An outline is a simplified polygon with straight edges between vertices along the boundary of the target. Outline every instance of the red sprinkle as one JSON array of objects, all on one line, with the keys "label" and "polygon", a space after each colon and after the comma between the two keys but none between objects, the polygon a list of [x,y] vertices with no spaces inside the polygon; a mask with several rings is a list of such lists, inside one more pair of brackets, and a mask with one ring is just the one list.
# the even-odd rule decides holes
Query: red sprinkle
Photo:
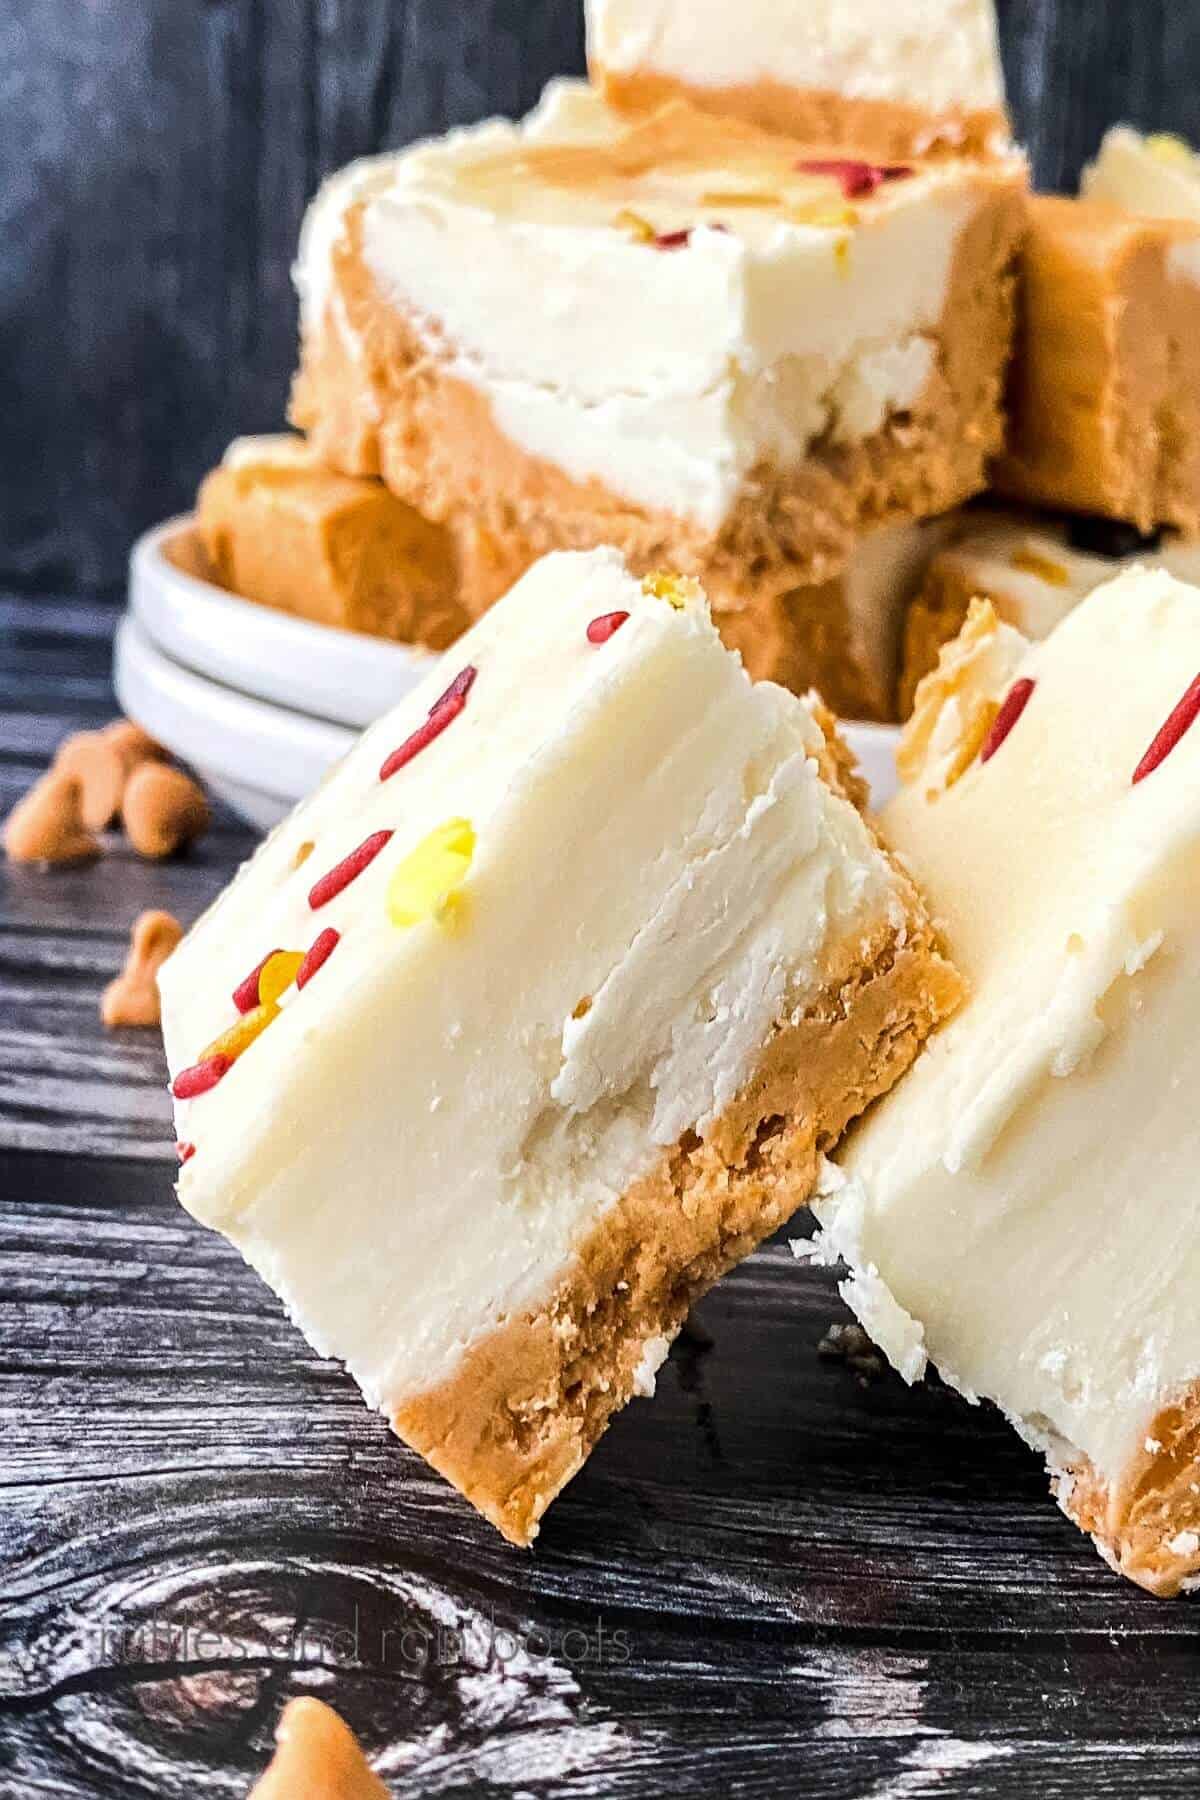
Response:
[{"label": "red sprinkle", "polygon": [[276,949],[268,952],[249,974],[238,985],[233,992],[232,998],[239,1013],[245,1014],[255,1009],[259,1004],[259,979],[263,969],[272,956],[276,954]]},{"label": "red sprinkle", "polygon": [[196,1147],[194,1143],[186,1141],[179,1141],[176,1145],[176,1151],[180,1165],[186,1164],[195,1154]]},{"label": "red sprinkle", "polygon": [[467,698],[478,672],[475,666],[467,665],[430,709],[426,721],[387,757],[380,769],[379,780],[386,780],[401,769],[441,734],[465,708]]},{"label": "red sprinkle", "polygon": [[997,714],[980,751],[980,764],[988,762],[1006,739],[1019,720],[1035,688],[1035,680],[1028,678],[1022,678],[1014,683]]},{"label": "red sprinkle", "polygon": [[216,1086],[232,1065],[233,1059],[227,1055],[217,1054],[181,1071],[172,1084],[172,1092],[175,1098],[182,1099],[194,1098],[207,1092]]},{"label": "red sprinkle", "polygon": [[882,183],[907,178],[915,173],[911,166],[902,164],[878,165],[850,159],[816,159],[799,161],[795,166],[798,172],[833,178],[840,184],[843,196],[846,200],[870,196]]},{"label": "red sprinkle", "polygon": [[340,933],[332,928],[325,928],[316,938],[306,954],[295,978],[296,987],[301,990],[326,962],[340,940]]},{"label": "red sprinkle", "polygon": [[601,645],[607,642],[628,619],[630,615],[628,611],[615,611],[608,614],[599,616],[592,620],[587,627],[586,635],[589,642],[594,645]]},{"label": "red sprinkle", "polygon": [[[695,227],[687,227],[656,235],[652,241],[652,247],[662,251],[673,251],[686,247],[690,242]],[[729,227],[721,221],[707,223],[707,229],[724,234],[729,234]]]},{"label": "red sprinkle", "polygon": [[390,828],[373,833],[339,863],[316,882],[308,894],[310,908],[317,910],[339,895],[353,880],[357,878],[383,849],[393,834]]},{"label": "red sprinkle", "polygon": [[1132,784],[1137,785],[1158,767],[1178,744],[1200,714],[1200,674],[1193,681],[1164,723],[1143,756],[1132,776]]}]

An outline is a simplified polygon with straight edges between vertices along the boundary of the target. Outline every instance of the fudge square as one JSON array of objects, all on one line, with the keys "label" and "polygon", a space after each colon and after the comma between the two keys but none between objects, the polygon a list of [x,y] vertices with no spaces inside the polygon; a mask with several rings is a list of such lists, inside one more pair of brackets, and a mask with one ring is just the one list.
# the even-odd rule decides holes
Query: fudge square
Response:
[{"label": "fudge square", "polygon": [[1029,202],[1029,231],[1023,256],[1018,339],[1010,391],[1011,418],[1009,450],[995,468],[997,490],[1023,501],[1131,521],[1146,533],[1160,525],[1200,534],[1200,223],[1138,217],[1097,201],[1042,196]]},{"label": "fudge square", "polygon": [[1010,138],[993,0],[767,0],[740,0],[734,26],[728,0],[586,0],[589,68],[597,85],[614,104],[633,110],[683,95],[704,108],[734,115],[785,134],[865,147],[885,156],[920,154],[935,143],[960,150],[1004,146]]},{"label": "fudge square", "polygon": [[935,667],[942,647],[958,636],[975,598],[991,602],[999,619],[1036,642],[1047,636],[1084,597],[1128,567],[1162,568],[1184,581],[1200,582],[1200,541],[1163,531],[1146,538],[1129,524],[1088,516],[1064,519],[1032,513],[982,510],[961,514],[948,531],[949,539],[926,561],[904,621],[899,693],[899,717],[908,718],[919,682]]},{"label": "fudge square", "polygon": [[612,550],[546,558],[461,641],[431,680],[367,733],[334,773],[268,840],[162,969],[164,1032],[177,1106],[182,1204],[239,1246],[320,1352],[343,1358],[371,1403],[514,1543],[529,1543],[547,1504],[582,1464],[613,1412],[652,1383],[693,1299],[808,1199],[822,1151],[902,1070],[959,992],[915,893],[856,810],[839,742],[799,699],[770,684],[753,685],[719,640],[695,584],[665,576],[639,584]]},{"label": "fudge square", "polygon": [[[1018,156],[882,164],[845,158],[677,103],[630,123],[584,86],[558,83],[525,125],[494,122],[345,170],[318,195],[305,226],[298,265],[303,343],[292,413],[330,462],[353,472],[377,472],[430,519],[484,528],[494,567],[518,570],[548,550],[616,544],[640,574],[667,566],[703,579],[715,609],[738,610],[837,575],[863,529],[946,510],[985,485],[987,460],[1002,447],[1002,385],[1010,344],[1015,253],[1024,218],[1025,163]],[[495,595],[466,581],[462,599],[473,613]]]},{"label": "fudge square", "polygon": [[930,1362],[970,1399],[992,1399],[1047,1460],[1060,1503],[1116,1569],[1155,1593],[1170,1594],[1200,1576],[1200,1126],[1195,1015],[1200,972],[1200,592],[1162,572],[1132,570],[1095,591],[1041,644],[1032,647],[981,603],[920,691],[901,755],[907,785],[883,816],[882,832],[920,884],[967,982],[969,999],[828,1170],[819,1207],[825,1251],[851,1265],[843,1292],[864,1325],[910,1381]]},{"label": "fudge square", "polygon": [[197,499],[195,533],[210,575],[232,591],[267,606],[321,623],[439,649],[451,643],[469,623],[459,608],[457,558],[454,542],[444,529],[428,522],[376,480],[350,476],[324,466],[311,445],[293,434],[235,439],[220,465],[205,478]]},{"label": "fudge square", "polygon": [[1143,136],[1128,126],[1115,126],[1106,133],[1095,162],[1085,168],[1081,180],[1081,191],[1085,198],[1106,202],[1143,217],[1189,219],[1200,222],[1200,159],[1187,143],[1172,134],[1159,133]]}]

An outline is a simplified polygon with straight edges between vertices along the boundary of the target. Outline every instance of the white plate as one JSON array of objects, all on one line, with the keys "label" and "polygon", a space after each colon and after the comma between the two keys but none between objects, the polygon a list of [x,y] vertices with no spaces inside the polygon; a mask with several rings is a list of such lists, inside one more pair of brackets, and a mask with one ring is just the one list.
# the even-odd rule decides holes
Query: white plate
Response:
[{"label": "white plate", "polygon": [[195,770],[208,787],[251,823],[265,829],[277,822],[316,785],[327,769],[349,749],[357,734],[352,729],[266,702],[201,676],[168,658],[153,644],[130,612],[117,628],[113,679],[121,709]]},{"label": "white plate", "polygon": [[[152,643],[137,619],[127,612],[117,631],[114,678],[120,707],[199,774],[209,787],[241,816],[263,830],[273,825],[315,786],[328,767],[350,748],[357,731],[247,695],[181,666]],[[871,786],[873,804],[880,807],[896,789],[895,750],[898,733],[895,727],[848,723],[841,727]]]},{"label": "white plate", "polygon": [[147,532],[133,548],[130,565],[130,606],[146,637],[176,663],[244,693],[311,716],[360,729],[391,707],[427,673],[436,657],[431,652],[303,620],[240,598],[175,566],[163,552],[169,539],[192,528],[192,515],[184,515]]}]

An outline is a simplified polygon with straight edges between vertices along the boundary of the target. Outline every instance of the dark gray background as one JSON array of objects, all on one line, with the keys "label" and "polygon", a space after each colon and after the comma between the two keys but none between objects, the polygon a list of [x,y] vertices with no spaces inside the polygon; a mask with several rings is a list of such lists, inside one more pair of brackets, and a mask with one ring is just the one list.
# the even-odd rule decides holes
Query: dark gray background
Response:
[{"label": "dark gray background", "polygon": [[[294,354],[295,315],[288,271],[304,203],[324,173],[356,155],[497,110],[515,114],[530,106],[549,74],[583,68],[581,0],[0,0],[0,586],[96,588],[119,583],[130,538],[145,525],[189,503],[198,478],[233,434],[279,424]],[[1119,117],[1200,137],[1200,0],[1000,0],[1012,104],[1042,187],[1071,183],[1107,123]]]}]

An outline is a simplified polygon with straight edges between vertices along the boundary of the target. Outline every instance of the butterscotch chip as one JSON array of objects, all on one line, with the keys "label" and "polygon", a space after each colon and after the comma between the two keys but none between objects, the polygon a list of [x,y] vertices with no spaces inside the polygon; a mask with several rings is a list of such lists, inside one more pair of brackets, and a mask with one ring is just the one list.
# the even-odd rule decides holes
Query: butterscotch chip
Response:
[{"label": "butterscotch chip", "polygon": [[122,807],[124,825],[131,844],[140,855],[156,859],[169,856],[199,838],[209,826],[211,812],[205,793],[189,775],[168,765],[147,761],[136,767],[126,786]]},{"label": "butterscotch chip", "polygon": [[107,1027],[152,1027],[161,1024],[161,1012],[157,981],[158,971],[183,937],[183,927],[169,912],[149,909],[140,915],[133,927],[130,946],[122,972],[105,989],[100,1006],[101,1019]]},{"label": "butterscotch chip", "polygon": [[100,731],[76,733],[64,740],[55,757],[55,770],[77,777],[80,783],[82,820],[88,829],[96,832],[106,830],[118,815],[125,781],[125,768],[117,747]]},{"label": "butterscotch chip", "polygon": [[373,1773],[352,1732],[334,1711],[311,1695],[293,1699],[283,1711],[276,1733],[277,1750],[270,1766],[253,1789],[249,1800],[388,1800],[388,1790]]},{"label": "butterscotch chip", "polygon": [[10,814],[4,830],[4,846],[9,859],[18,862],[39,862],[47,864],[70,864],[90,859],[100,854],[101,846],[84,821],[82,784],[77,774],[53,769],[27,793]]},{"label": "butterscotch chip", "polygon": [[163,746],[134,721],[120,717],[104,728],[101,734],[105,741],[112,745],[121,759],[128,775],[139,763],[148,760],[167,761],[167,753]]}]

